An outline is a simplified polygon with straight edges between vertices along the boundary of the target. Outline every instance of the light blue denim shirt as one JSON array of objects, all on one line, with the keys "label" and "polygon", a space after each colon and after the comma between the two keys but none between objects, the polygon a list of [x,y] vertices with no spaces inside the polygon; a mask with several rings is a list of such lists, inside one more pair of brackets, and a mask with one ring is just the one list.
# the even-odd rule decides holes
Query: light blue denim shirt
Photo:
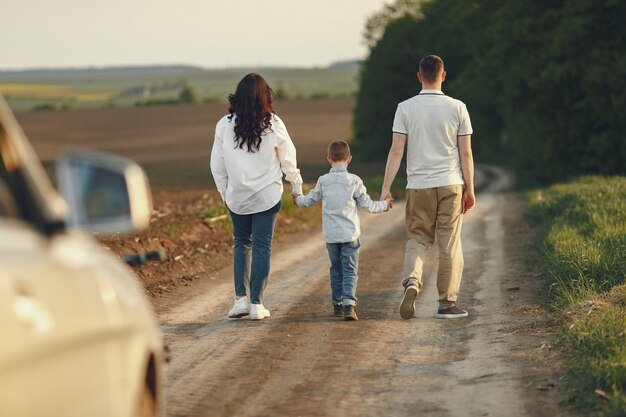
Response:
[{"label": "light blue denim shirt", "polygon": [[323,230],[324,240],[328,243],[342,243],[351,242],[359,238],[361,233],[358,206],[371,213],[379,213],[387,210],[387,201],[373,201],[367,193],[366,188],[359,177],[348,172],[346,168],[332,167],[329,173],[319,178],[315,188],[306,195],[297,197],[296,204],[301,207],[310,207],[322,198]]}]

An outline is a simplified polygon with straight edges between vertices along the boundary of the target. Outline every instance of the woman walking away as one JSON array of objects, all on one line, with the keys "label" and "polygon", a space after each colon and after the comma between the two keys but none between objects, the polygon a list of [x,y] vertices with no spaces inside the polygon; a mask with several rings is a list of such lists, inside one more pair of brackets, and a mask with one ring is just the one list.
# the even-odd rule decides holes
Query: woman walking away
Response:
[{"label": "woman walking away", "polygon": [[270,316],[270,312],[262,304],[263,294],[269,276],[273,234],[276,219],[281,206],[281,198],[283,190],[282,178],[284,173],[287,180],[291,183],[293,195],[301,195],[302,179],[296,163],[296,150],[283,122],[273,111],[273,92],[263,77],[255,73],[249,73],[239,82],[234,95],[229,95],[229,115],[225,116],[217,123],[211,157],[211,171],[217,187],[229,211],[233,226],[234,248],[234,271],[235,303],[227,316],[238,319],[249,314],[251,319],[259,320]]}]

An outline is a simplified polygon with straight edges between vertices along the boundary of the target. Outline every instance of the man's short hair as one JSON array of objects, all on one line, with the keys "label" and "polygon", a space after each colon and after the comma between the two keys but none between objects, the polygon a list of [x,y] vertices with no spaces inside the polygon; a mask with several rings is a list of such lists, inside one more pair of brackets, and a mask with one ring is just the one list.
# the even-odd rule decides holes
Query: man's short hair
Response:
[{"label": "man's short hair", "polygon": [[419,71],[421,75],[422,80],[432,84],[438,80],[438,75],[442,72],[444,68],[444,64],[442,59],[435,55],[430,55],[423,57],[419,64]]},{"label": "man's short hair", "polygon": [[346,161],[351,155],[350,148],[346,141],[338,140],[331,143],[328,148],[328,156],[333,162]]}]

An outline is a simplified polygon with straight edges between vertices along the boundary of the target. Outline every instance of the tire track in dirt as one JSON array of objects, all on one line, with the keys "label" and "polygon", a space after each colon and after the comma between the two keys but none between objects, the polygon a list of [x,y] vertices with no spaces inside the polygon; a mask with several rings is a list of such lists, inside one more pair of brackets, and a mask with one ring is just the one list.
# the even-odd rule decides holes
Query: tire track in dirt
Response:
[{"label": "tire track in dirt", "polygon": [[[489,173],[493,178],[478,199],[477,209],[465,218],[463,238],[466,265],[459,303],[470,310],[470,318],[461,320],[438,320],[434,318],[437,305],[435,266],[437,261],[436,248],[430,251],[424,275],[425,286],[417,301],[416,318],[402,321],[397,311],[402,294],[400,283],[404,246],[404,209],[398,205],[391,213],[364,217],[358,296],[359,322],[348,322],[332,317],[329,292],[327,255],[320,235],[309,237],[288,248],[275,253],[265,302],[272,312],[272,318],[259,322],[244,319],[230,320],[225,317],[232,300],[230,270],[224,271],[221,283],[204,289],[182,305],[161,313],[162,329],[172,354],[167,381],[169,416],[327,416],[331,415],[364,416],[527,416],[563,415],[553,394],[534,399],[536,379],[523,361],[513,358],[514,351],[538,349],[542,339],[511,334],[510,327],[518,319],[510,314],[523,305],[536,302],[536,285],[530,285],[519,261],[523,243],[506,240],[520,227],[521,207],[519,196],[499,192],[510,182],[502,172],[496,170]],[[514,285],[522,288],[514,297],[506,289]]]}]

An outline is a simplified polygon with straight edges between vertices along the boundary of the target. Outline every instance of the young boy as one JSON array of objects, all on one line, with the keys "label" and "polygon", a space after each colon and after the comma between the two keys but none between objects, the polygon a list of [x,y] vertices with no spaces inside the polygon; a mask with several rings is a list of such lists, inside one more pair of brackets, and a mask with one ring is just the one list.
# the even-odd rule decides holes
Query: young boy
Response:
[{"label": "young boy", "polygon": [[391,198],[381,201],[373,201],[367,193],[362,181],[358,176],[347,172],[347,167],[352,158],[348,144],[343,141],[333,141],[328,148],[327,159],[332,167],[329,173],[322,176],[318,179],[316,187],[305,196],[297,196],[294,200],[294,204],[301,207],[310,207],[322,198],[323,237],[326,243],[331,265],[330,270],[330,278],[334,315],[349,320],[358,320],[355,306],[357,301],[355,293],[358,279],[358,261],[360,244],[359,237],[361,232],[357,205],[371,213],[378,213],[386,211],[391,207]]}]

